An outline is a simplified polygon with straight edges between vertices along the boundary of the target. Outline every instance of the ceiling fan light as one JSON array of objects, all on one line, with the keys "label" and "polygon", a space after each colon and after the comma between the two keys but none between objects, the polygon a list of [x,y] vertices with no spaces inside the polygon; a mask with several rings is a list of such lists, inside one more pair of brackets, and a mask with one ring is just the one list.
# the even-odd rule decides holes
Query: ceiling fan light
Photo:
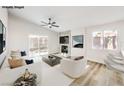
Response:
[{"label": "ceiling fan light", "polygon": [[51,18],[48,19],[51,20]]},{"label": "ceiling fan light", "polygon": [[52,22],[52,24],[56,24],[56,22]]},{"label": "ceiling fan light", "polygon": [[52,28],[52,26],[49,26],[49,28]]}]

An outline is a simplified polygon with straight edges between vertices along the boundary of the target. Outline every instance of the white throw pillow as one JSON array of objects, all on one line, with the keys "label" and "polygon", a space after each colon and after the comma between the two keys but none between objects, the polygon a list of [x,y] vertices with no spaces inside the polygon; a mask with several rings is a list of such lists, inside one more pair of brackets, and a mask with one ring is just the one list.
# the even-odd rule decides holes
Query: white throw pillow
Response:
[{"label": "white throw pillow", "polygon": [[11,52],[10,56],[14,59],[20,58],[21,56],[20,51],[18,50],[14,51],[11,51]]},{"label": "white throw pillow", "polygon": [[124,50],[121,50],[121,54],[124,58]]}]

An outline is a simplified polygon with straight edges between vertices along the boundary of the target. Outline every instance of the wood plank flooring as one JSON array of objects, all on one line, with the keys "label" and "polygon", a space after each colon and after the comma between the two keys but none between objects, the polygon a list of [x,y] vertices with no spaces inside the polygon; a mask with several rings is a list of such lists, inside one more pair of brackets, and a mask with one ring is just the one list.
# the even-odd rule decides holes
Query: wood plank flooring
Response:
[{"label": "wood plank flooring", "polygon": [[115,72],[115,71],[109,69],[104,65],[99,63],[93,62],[88,62],[88,66],[87,67],[84,71],[84,72],[81,77],[78,78],[73,81],[70,85],[73,86],[123,86],[124,84],[124,73]]}]

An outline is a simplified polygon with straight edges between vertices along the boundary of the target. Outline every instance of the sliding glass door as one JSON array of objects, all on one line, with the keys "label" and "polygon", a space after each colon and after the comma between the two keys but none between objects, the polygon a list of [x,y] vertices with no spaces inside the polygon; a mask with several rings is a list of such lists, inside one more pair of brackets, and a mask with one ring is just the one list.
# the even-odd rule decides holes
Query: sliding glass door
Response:
[{"label": "sliding glass door", "polygon": [[42,36],[34,35],[30,35],[29,38],[29,56],[33,57],[36,56],[48,54],[48,36]]}]

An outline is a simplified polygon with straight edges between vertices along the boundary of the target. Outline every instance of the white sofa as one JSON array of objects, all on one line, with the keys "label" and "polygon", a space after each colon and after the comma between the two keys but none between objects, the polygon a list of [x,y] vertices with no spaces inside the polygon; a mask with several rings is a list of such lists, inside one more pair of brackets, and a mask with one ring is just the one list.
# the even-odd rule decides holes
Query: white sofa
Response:
[{"label": "white sofa", "polygon": [[63,58],[61,61],[60,65],[63,73],[72,78],[77,78],[81,76],[86,67],[87,63],[88,62],[84,59],[78,60],[74,60],[66,58]]}]

